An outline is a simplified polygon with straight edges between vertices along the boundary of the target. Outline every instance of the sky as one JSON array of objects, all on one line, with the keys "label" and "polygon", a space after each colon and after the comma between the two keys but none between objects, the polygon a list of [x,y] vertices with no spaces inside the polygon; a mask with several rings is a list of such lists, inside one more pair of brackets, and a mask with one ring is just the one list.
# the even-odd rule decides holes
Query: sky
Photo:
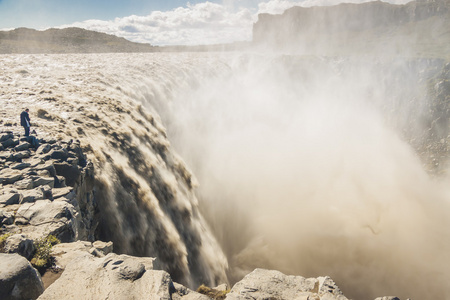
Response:
[{"label": "sky", "polygon": [[[257,20],[260,13],[280,14],[285,10],[293,6],[335,5],[342,1],[355,3],[366,2],[370,0],[212,0],[208,1],[196,0],[187,1],[183,0],[0,0],[0,30],[9,30],[20,27],[25,27],[40,30],[51,28],[79,27],[87,29],[116,35],[135,42],[149,43],[153,45],[191,45],[228,43],[242,41],[250,41],[252,37],[252,26]],[[388,0],[395,4],[403,4],[410,0]]]}]

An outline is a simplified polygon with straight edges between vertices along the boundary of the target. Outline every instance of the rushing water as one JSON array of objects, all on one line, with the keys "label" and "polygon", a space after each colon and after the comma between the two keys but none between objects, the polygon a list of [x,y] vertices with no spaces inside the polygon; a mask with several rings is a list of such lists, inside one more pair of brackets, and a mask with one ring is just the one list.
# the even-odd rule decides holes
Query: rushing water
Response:
[{"label": "rushing water", "polygon": [[[174,279],[192,287],[202,283],[213,285],[228,280],[234,282],[256,267],[272,268],[291,274],[306,276],[330,275],[347,296],[361,299],[390,294],[417,299],[447,298],[450,274],[449,193],[446,171],[447,151],[425,151],[448,143],[448,127],[436,127],[434,105],[428,94],[428,82],[440,74],[444,63],[438,60],[417,60],[331,59],[282,55],[234,54],[159,53],[155,54],[16,55],[0,56],[3,112],[5,120],[22,106],[29,106],[40,130],[80,139],[91,152],[96,165],[100,223],[97,234],[99,238],[114,241],[116,251],[141,256],[157,256],[161,267],[169,271]],[[439,179],[429,175],[439,168]],[[440,163],[430,167],[430,161]]]}]

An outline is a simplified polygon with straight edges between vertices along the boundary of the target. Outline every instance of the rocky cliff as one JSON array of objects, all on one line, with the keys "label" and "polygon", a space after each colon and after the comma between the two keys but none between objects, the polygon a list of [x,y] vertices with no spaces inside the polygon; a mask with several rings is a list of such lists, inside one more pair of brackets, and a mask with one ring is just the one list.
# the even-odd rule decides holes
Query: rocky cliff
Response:
[{"label": "rocky cliff", "polygon": [[258,19],[253,28],[253,42],[257,45],[264,45],[274,49],[287,50],[298,53],[332,55],[367,54],[371,53],[386,54],[432,56],[447,57],[449,52],[450,36],[448,29],[450,25],[450,6],[448,1],[442,0],[435,1],[413,1],[403,5],[395,5],[380,1],[357,4],[344,3],[335,6],[321,7],[292,7],[280,15],[260,14]]}]

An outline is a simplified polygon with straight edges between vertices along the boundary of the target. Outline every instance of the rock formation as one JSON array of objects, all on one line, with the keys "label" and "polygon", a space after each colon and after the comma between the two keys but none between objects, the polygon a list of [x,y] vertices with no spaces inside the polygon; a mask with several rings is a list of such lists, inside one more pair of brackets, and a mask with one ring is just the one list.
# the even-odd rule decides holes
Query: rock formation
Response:
[{"label": "rock formation", "polygon": [[23,137],[15,136],[12,132],[2,133],[1,138],[2,142],[0,180],[2,186],[0,200],[0,208],[1,224],[4,225],[3,233],[16,234],[6,239],[4,248],[8,252],[15,252],[17,248],[22,255],[28,257],[30,252],[29,240],[35,240],[52,235],[64,242],[79,240],[92,240],[96,226],[94,218],[95,208],[93,182],[93,165],[87,163],[86,156],[82,153],[79,142],[73,141],[65,142],[41,139],[39,146],[28,143],[35,137]]},{"label": "rock formation", "polygon": [[306,278],[299,276],[288,276],[280,272],[272,270],[255,269],[254,271],[247,275],[239,282],[235,284],[227,296],[227,300],[262,299],[313,299],[325,299],[348,300],[346,298],[332,279],[328,277]]},{"label": "rock formation", "polygon": [[447,29],[450,25],[450,7],[448,1],[440,0],[436,1],[412,1],[404,5],[395,5],[380,1],[357,4],[345,3],[333,6],[313,7],[292,7],[280,15],[260,14],[253,28],[253,40],[254,44],[280,50],[297,53],[327,55],[343,55],[356,54],[365,55],[372,53],[381,54],[447,56],[449,52],[450,36]]}]

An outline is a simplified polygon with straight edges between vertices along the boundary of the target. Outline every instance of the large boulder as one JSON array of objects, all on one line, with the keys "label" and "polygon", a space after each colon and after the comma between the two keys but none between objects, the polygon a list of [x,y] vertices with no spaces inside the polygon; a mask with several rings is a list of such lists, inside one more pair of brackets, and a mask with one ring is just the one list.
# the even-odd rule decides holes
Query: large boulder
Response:
[{"label": "large boulder", "polygon": [[[43,300],[78,299],[183,299],[208,299],[197,293],[186,289],[177,289],[171,279],[169,274],[165,271],[153,270],[153,258],[141,258],[124,255],[119,255],[111,253],[104,257],[100,258],[87,254],[81,255],[71,260],[66,267],[60,278],[49,287],[45,291],[38,299]],[[77,245],[83,248],[88,245]]]},{"label": "large boulder", "polygon": [[63,242],[72,241],[77,238],[79,227],[78,221],[75,216],[76,212],[72,204],[65,201],[38,200],[33,203],[23,203],[17,211],[15,222],[16,225],[32,225],[22,227],[22,232],[33,239],[41,238],[51,234],[55,236]]},{"label": "large boulder", "polygon": [[3,300],[13,300],[32,299],[36,299],[43,293],[44,289],[43,283],[39,274],[25,258],[17,254],[8,254],[0,253],[0,298]]},{"label": "large boulder", "polygon": [[3,251],[5,253],[16,253],[24,257],[29,260],[31,259],[33,254],[35,250],[35,247],[32,240],[26,237],[25,235],[21,234],[14,234],[6,239],[4,244]]},{"label": "large boulder", "polygon": [[310,299],[325,300],[347,300],[335,283],[329,277],[307,278],[299,276],[289,276],[277,271],[260,269],[256,269],[247,275],[239,282],[234,285],[229,294],[227,294],[226,300],[264,299],[291,300],[291,299],[304,300]]},{"label": "large boulder", "polygon": [[7,205],[18,204],[20,200],[21,195],[19,194],[17,190],[11,189],[7,189],[5,188],[0,191],[0,205]]},{"label": "large boulder", "polygon": [[9,168],[5,168],[0,171],[0,182],[1,180],[3,184],[11,184],[19,180],[23,177],[23,174],[18,170],[14,170]]}]

